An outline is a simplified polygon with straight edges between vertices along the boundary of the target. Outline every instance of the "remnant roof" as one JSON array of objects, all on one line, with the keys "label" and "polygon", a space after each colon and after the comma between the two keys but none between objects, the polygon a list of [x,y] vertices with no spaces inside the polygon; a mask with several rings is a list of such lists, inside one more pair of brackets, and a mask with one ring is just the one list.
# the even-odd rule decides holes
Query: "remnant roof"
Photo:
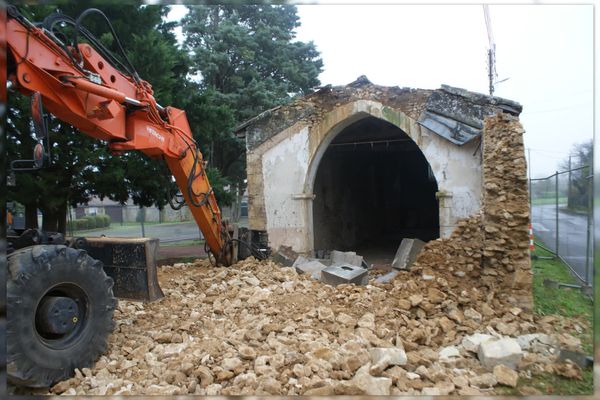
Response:
[{"label": "remnant roof", "polygon": [[442,85],[440,89],[434,91],[428,99],[424,110],[419,117],[418,123],[455,144],[462,145],[470,141],[481,134],[483,127],[483,119],[487,116],[495,114],[500,111],[518,116],[522,110],[522,106],[518,103],[501,97],[490,96],[446,85]]},{"label": "remnant roof", "polygon": [[[248,148],[254,147],[268,137],[287,128],[300,120],[314,121],[337,106],[361,99],[377,101],[385,105],[403,112],[423,126],[456,145],[464,145],[480,135],[483,128],[483,119],[487,116],[502,112],[518,116],[522,110],[522,106],[517,102],[495,96],[490,96],[443,84],[440,89],[434,90],[393,87],[375,85],[362,75],[356,81],[344,86],[335,86],[327,85],[308,95],[297,99],[288,104],[272,108],[239,125],[234,132],[239,138],[246,138]],[[262,131],[270,131],[269,135],[264,135]]]}]

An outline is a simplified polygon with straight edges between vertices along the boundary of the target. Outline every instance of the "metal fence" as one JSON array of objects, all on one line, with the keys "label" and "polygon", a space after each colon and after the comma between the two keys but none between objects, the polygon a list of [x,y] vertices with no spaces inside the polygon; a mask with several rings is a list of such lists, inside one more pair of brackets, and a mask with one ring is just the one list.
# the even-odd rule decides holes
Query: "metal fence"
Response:
[{"label": "metal fence", "polygon": [[588,166],[558,172],[546,178],[530,179],[529,186],[532,221],[535,241],[561,259],[569,268],[574,276],[585,286],[593,286],[593,221],[592,212],[593,176]]}]

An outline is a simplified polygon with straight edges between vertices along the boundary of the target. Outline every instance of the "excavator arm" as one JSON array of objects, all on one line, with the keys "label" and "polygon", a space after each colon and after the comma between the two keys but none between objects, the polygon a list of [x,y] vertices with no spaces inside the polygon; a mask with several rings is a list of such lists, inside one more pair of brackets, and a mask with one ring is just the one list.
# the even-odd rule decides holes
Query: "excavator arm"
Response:
[{"label": "excavator arm", "polygon": [[[40,94],[47,110],[63,121],[79,129],[82,133],[106,142],[113,153],[117,154],[127,151],[138,150],[152,158],[161,158],[165,160],[196,222],[204,236],[208,247],[219,263],[227,266],[232,264],[234,248],[206,173],[203,157],[194,140],[185,112],[173,107],[162,107],[156,102],[151,85],[134,74],[127,74],[116,68],[114,59],[109,60],[89,43],[76,43],[69,45],[55,36],[51,30],[35,25],[21,15],[15,7],[9,6],[6,30],[8,60],[8,86],[26,95]],[[82,29],[78,20],[74,26],[77,31]]]}]

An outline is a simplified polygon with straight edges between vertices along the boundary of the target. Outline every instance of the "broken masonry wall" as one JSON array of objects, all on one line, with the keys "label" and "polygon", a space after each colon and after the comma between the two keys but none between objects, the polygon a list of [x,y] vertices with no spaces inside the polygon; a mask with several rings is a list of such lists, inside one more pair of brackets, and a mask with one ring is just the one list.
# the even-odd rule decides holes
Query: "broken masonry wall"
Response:
[{"label": "broken masonry wall", "polygon": [[[360,119],[374,117],[395,125],[413,140],[429,163],[438,187],[439,237],[446,238],[451,236],[459,221],[475,214],[482,209],[483,193],[483,178],[481,137],[484,127],[484,118],[501,111],[518,116],[522,109],[518,103],[443,85],[441,89],[431,90],[379,86],[373,84],[365,77],[359,77],[356,81],[344,86],[326,86],[313,93],[289,103],[266,111],[236,127],[236,135],[246,140],[248,192],[248,225],[251,230],[267,232],[271,248],[277,248],[281,245],[292,246],[296,252],[310,254],[314,249],[315,228],[323,225],[326,221],[319,210],[313,210],[316,176],[324,154],[334,138]],[[330,219],[334,233],[338,234],[340,223]]]},{"label": "broken masonry wall", "polygon": [[483,267],[484,274],[492,269],[502,278],[502,286],[513,289],[513,294],[517,303],[524,308],[532,306],[532,276],[529,249],[529,229],[530,215],[523,138],[524,130],[516,117],[500,113],[485,119],[483,143],[483,178],[484,182],[483,203],[483,226],[484,230]]},{"label": "broken masonry wall", "polygon": [[524,131],[517,118],[506,114],[498,114],[491,117],[486,118],[483,136],[483,184],[484,188],[482,209],[478,214],[460,221],[456,229],[449,238],[443,238],[428,242],[418,256],[411,269],[428,274],[434,274],[435,270],[444,269],[459,277],[480,281],[487,288],[486,301],[493,306],[499,305],[498,298],[530,311],[533,307],[531,266],[528,245],[529,206],[527,190],[526,165],[524,156],[523,135]]},{"label": "broken masonry wall", "polygon": [[[440,237],[448,237],[456,227],[457,221],[474,213],[481,208],[481,163],[477,140],[458,147],[421,126],[411,117],[403,111],[372,100],[358,99],[349,103],[338,105],[328,112],[319,114],[310,120],[300,119],[274,135],[278,128],[270,125],[252,128],[261,131],[255,135],[265,138],[261,143],[247,149],[247,169],[250,230],[267,230],[271,247],[278,248],[281,244],[291,246],[299,253],[310,253],[314,246],[313,206],[315,177],[320,165],[321,157],[337,134],[357,120],[370,116],[382,119],[397,126],[415,142],[429,163],[437,181],[438,189]],[[412,116],[417,112],[408,110]]]}]

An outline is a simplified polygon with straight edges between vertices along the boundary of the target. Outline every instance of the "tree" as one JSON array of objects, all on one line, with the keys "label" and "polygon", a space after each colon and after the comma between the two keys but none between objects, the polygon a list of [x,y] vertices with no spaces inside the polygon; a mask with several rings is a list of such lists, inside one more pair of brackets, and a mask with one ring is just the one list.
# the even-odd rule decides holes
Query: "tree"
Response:
[{"label": "tree", "polygon": [[[230,134],[235,125],[268,109],[290,101],[294,96],[307,94],[319,84],[318,76],[322,69],[322,61],[313,43],[294,42],[295,30],[299,25],[296,6],[287,5],[278,6],[262,5],[214,5],[210,6],[191,6],[187,15],[182,22],[186,48],[190,51],[192,59],[191,71],[201,76],[201,86],[208,102],[198,102],[193,118],[212,115],[215,108],[224,116],[228,117],[227,121],[213,126],[209,134],[201,131],[195,132],[197,140],[208,148],[212,165],[237,182],[244,178],[244,145]],[[198,119],[198,126],[204,123]],[[207,107],[207,111],[202,111],[202,107]]]},{"label": "tree", "polygon": [[[103,143],[87,137],[73,128],[51,117],[50,124],[52,151],[52,167],[33,173],[17,175],[17,187],[9,188],[9,197],[24,204],[28,210],[27,227],[35,227],[37,218],[33,218],[37,208],[41,209],[44,217],[43,229],[64,232],[65,227],[67,204],[85,203],[94,195],[124,202],[131,196],[135,204],[142,206],[156,205],[162,207],[166,204],[168,192],[174,185],[166,174],[162,161],[151,160],[136,151],[117,157],[111,156]],[[165,104],[186,102],[178,96],[186,93],[186,82],[180,78],[186,75],[189,65],[187,54],[177,47],[176,39],[171,31],[173,26],[162,21],[168,11],[167,7],[112,3],[101,5],[102,9],[112,23],[128,57],[137,68],[140,76],[152,84],[157,100]],[[11,159],[30,157],[33,140],[30,133],[28,102],[18,95],[10,95],[8,132],[9,140],[8,152]],[[99,37],[101,42],[114,51],[116,47],[113,36],[107,33],[106,21],[91,14],[83,20],[85,27]],[[57,8],[45,6],[24,7],[22,11],[32,20],[39,21]],[[58,9],[65,14],[76,17],[88,6],[80,3],[63,2]]]},{"label": "tree", "polygon": [[569,174],[568,203],[568,208],[573,209],[588,209],[590,206],[590,192],[592,188],[591,172],[591,168],[593,161],[593,144],[591,139],[589,141],[573,145],[570,156],[570,160],[564,160],[559,167],[564,170],[572,170]]}]

